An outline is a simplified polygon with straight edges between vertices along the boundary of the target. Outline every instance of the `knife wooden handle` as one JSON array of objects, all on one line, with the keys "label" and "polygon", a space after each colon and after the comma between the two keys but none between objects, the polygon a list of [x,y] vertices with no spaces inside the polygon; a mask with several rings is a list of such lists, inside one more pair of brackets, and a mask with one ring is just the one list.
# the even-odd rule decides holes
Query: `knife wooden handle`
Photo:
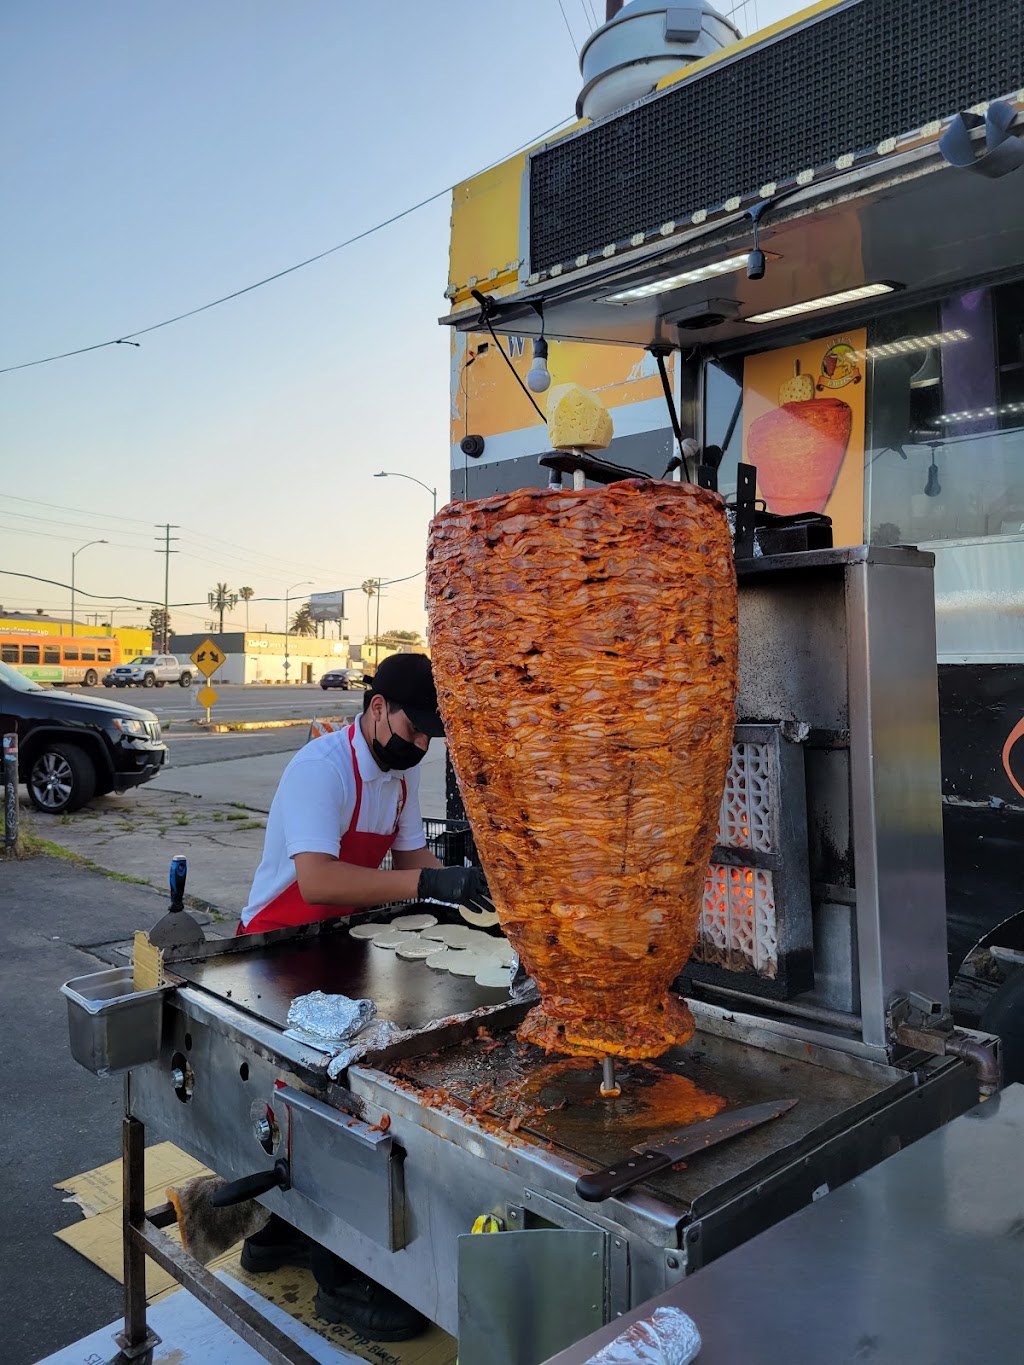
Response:
[{"label": "knife wooden handle", "polygon": [[651,1150],[638,1155],[631,1153],[613,1166],[577,1178],[575,1189],[580,1198],[589,1202],[600,1202],[624,1192],[634,1185],[649,1178],[654,1174],[673,1165],[673,1157]]}]

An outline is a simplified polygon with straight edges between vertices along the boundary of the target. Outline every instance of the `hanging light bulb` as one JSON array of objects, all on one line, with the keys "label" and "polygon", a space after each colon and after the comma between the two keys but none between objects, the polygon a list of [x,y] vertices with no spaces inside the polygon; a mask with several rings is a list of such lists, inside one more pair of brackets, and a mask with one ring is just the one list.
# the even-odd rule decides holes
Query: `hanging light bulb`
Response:
[{"label": "hanging light bulb", "polygon": [[925,495],[931,497],[937,497],[941,492],[941,486],[939,481],[937,465],[933,461],[929,466],[926,484],[924,490]]},{"label": "hanging light bulb", "polygon": [[533,340],[533,360],[526,379],[528,388],[534,393],[543,393],[550,387],[551,379],[547,364],[548,346],[546,339],[542,336]]}]

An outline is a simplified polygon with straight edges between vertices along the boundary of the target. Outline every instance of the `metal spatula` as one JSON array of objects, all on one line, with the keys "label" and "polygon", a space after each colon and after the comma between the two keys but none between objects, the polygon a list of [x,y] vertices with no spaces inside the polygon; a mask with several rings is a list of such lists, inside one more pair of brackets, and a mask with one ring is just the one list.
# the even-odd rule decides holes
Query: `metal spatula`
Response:
[{"label": "metal spatula", "polygon": [[184,909],[184,896],[187,873],[187,861],[185,857],[176,857],[171,860],[169,878],[171,901],[166,914],[158,921],[149,934],[150,943],[164,950],[198,946],[206,941],[201,925]]}]

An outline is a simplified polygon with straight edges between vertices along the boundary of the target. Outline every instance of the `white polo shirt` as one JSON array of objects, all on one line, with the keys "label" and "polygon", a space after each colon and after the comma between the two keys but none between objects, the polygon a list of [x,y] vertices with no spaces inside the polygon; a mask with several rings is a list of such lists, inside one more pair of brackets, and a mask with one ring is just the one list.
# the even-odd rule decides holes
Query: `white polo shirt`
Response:
[{"label": "white polo shirt", "polygon": [[[298,853],[323,853],[337,858],[342,835],[349,829],[356,803],[356,786],[347,727],[308,742],[291,760],[283,773],[269,812],[262,860],[257,868],[248,903],[240,916],[244,927],[297,879],[293,859]],[[426,846],[419,800],[419,772],[415,767],[402,773],[381,770],[363,736],[357,718],[352,746],[363,784],[357,829],[367,833],[390,834],[394,829],[405,778],[406,800],[398,820],[398,831],[392,847],[398,851],[412,851]]]}]

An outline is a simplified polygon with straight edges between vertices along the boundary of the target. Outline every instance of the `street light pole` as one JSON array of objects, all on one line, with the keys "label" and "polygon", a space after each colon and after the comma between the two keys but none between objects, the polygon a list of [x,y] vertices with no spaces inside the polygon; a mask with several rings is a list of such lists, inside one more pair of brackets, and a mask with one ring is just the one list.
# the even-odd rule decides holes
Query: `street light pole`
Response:
[{"label": "street light pole", "polygon": [[289,671],[290,667],[289,654],[289,603],[290,595],[297,587],[312,585],[313,580],[304,580],[286,589],[285,600],[285,648],[284,663],[285,683],[289,682]]},{"label": "street light pole", "polygon": [[79,547],[76,551],[72,552],[71,559],[71,636],[75,637],[75,563],[77,555],[92,545],[109,543],[104,539],[99,539],[87,543]]},{"label": "street light pole", "polygon": [[436,488],[432,488],[413,476],[394,471],[381,471],[373,476],[377,478],[386,477],[401,477],[418,484],[433,496],[433,513],[436,518],[437,511],[437,492]]}]

